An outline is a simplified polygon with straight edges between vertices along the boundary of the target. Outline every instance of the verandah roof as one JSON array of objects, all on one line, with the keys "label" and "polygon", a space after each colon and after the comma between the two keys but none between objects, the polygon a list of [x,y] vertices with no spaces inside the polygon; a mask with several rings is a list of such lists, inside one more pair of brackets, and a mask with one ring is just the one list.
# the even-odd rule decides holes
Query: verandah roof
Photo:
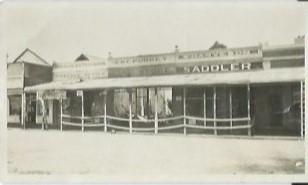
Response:
[{"label": "verandah roof", "polygon": [[26,92],[34,92],[40,90],[58,90],[62,89],[67,90],[90,89],[102,89],[119,88],[142,87],[155,87],[178,86],[189,86],[223,84],[244,84],[267,83],[292,82],[304,80],[304,76],[305,72],[303,67],[299,67],[295,68],[273,69],[254,71],[241,72],[211,73],[190,74],[158,76],[138,77],[112,78],[90,80],[79,82],[52,82],[24,88]]}]

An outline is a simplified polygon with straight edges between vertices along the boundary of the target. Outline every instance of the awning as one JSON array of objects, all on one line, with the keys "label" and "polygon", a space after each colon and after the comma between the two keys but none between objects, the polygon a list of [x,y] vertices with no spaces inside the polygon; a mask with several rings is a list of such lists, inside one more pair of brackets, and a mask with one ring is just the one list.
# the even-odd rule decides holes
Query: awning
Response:
[{"label": "awning", "polygon": [[239,72],[211,73],[193,74],[173,75],[142,77],[109,78],[104,79],[90,80],[75,83],[55,82],[48,83],[25,88],[25,91],[32,91],[52,89],[79,90],[77,89],[102,89],[119,88],[142,87],[155,87],[178,86],[190,86],[222,84],[245,84],[268,83],[291,82],[301,81],[304,80],[304,67],[298,68],[273,69],[244,72]]},{"label": "awning", "polygon": [[58,90],[65,89],[63,90],[67,89],[68,86],[78,82],[74,81],[53,81],[55,82],[50,82],[37,85],[25,87],[24,90],[27,92],[46,91],[44,90]]},{"label": "awning", "polygon": [[8,88],[7,91],[7,95],[22,95],[23,91],[23,89],[21,88],[16,88],[12,89]]}]

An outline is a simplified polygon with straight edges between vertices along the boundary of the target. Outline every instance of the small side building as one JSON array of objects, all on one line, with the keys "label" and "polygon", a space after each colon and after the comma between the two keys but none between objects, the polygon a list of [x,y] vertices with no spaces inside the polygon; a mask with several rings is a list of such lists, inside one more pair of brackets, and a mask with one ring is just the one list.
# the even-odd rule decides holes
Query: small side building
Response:
[{"label": "small side building", "polygon": [[24,91],[24,87],[36,85],[43,83],[50,82],[52,79],[52,66],[48,62],[31,50],[27,48],[12,62],[7,64],[7,112],[8,126],[25,127],[27,121],[29,127],[35,121],[36,103],[36,98],[35,94],[28,93],[25,95]]}]

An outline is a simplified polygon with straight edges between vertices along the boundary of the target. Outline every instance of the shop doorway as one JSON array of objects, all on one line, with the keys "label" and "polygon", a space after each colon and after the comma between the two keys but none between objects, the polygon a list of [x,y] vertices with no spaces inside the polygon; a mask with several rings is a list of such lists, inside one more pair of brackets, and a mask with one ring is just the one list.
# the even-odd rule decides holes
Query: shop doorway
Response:
[{"label": "shop doorway", "polygon": [[300,83],[281,83],[279,84],[271,84],[255,85],[252,89],[252,98],[253,104],[255,125],[254,126],[254,134],[259,135],[268,135],[291,136],[299,136],[301,132],[300,113],[300,109],[296,108],[298,104],[299,100],[297,96],[299,92],[300,88]]},{"label": "shop doorway", "polygon": [[268,95],[268,99],[269,113],[270,126],[273,127],[282,127],[283,125],[283,115],[281,114],[283,111],[282,99],[282,95],[281,92],[279,92],[275,91]]},{"label": "shop doorway", "polygon": [[58,128],[60,128],[61,116],[60,100],[53,100],[53,116],[52,121],[53,119],[53,125]]},{"label": "shop doorway", "polygon": [[37,104],[36,99],[36,95],[32,94],[30,94],[26,96],[26,116],[25,118],[26,128],[33,128],[37,127],[36,120],[36,106],[37,108],[36,102]]}]

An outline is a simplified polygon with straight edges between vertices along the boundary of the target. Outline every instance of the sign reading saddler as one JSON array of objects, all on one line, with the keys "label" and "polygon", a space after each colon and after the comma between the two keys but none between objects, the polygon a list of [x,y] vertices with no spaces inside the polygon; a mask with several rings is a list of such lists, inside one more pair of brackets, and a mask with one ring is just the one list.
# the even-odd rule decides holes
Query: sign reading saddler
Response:
[{"label": "sign reading saddler", "polygon": [[234,63],[230,64],[220,64],[202,65],[197,65],[184,67],[184,73],[203,73],[220,72],[230,72],[243,71],[247,71],[251,70],[255,68],[251,63]]}]

